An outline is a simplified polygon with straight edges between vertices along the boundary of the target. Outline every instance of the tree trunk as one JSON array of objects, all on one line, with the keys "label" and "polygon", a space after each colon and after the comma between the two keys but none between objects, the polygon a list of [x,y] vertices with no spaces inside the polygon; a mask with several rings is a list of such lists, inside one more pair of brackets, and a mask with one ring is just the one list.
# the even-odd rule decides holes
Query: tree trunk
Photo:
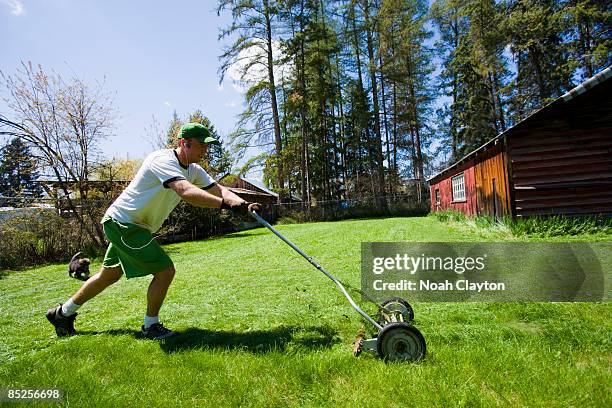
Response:
[{"label": "tree trunk", "polygon": [[383,162],[382,141],[378,97],[376,74],[376,62],[374,54],[374,47],[372,34],[373,30],[370,26],[369,5],[369,0],[364,0],[364,13],[366,28],[367,47],[369,62],[369,68],[372,87],[372,95],[374,118],[374,123],[376,156],[378,177],[377,178],[378,186],[377,191],[380,191],[381,196],[385,194],[384,167]]},{"label": "tree trunk", "polygon": [[266,44],[267,62],[268,78],[269,82],[268,87],[271,99],[271,104],[274,126],[275,143],[277,162],[277,182],[279,187],[278,204],[283,203],[284,183],[283,165],[281,160],[282,146],[279,115],[276,93],[276,89],[273,69],[272,30],[270,16],[269,4],[268,0],[263,0],[266,29],[266,33],[267,39]]},{"label": "tree trunk", "polygon": [[506,130],[506,122],[504,110],[503,105],[501,98],[499,75],[497,71],[493,73],[494,75],[495,93],[496,99],[496,103],[498,110],[499,119],[502,132]]},{"label": "tree trunk", "polygon": [[[452,73],[452,94],[451,117],[450,124],[452,157],[453,161],[458,159],[458,151],[459,137],[457,129],[457,113],[458,85],[456,69]],[[455,16],[451,21],[451,28],[453,32],[453,51],[459,47],[459,21]],[[456,16],[456,12],[452,15]]]},{"label": "tree trunk", "polygon": [[[342,91],[340,79],[340,74],[338,74],[338,93],[339,97],[340,129],[340,142],[341,166],[344,189],[345,198],[348,198],[348,188],[346,154],[346,145],[345,140],[346,136],[345,129],[345,123]],[[336,56],[336,65],[338,73],[340,73],[339,60],[338,54]]]},{"label": "tree trunk", "polygon": [[395,171],[396,177],[399,173],[397,165],[397,117],[398,113],[397,98],[397,93],[396,84],[394,81],[393,86],[393,104],[394,108],[393,123],[393,167]]},{"label": "tree trunk", "polygon": [[[385,130],[385,134],[386,148],[385,147],[386,154],[387,166],[390,170],[391,166],[390,151],[388,126],[386,105],[385,90],[385,86],[383,70],[383,62],[382,55],[379,55],[380,67],[381,96],[382,97],[383,121]],[[389,186],[388,191],[392,193],[393,189],[392,182],[389,178]]]},{"label": "tree trunk", "polygon": [[[420,121],[419,121],[417,104],[416,93],[414,89],[414,81],[410,79],[409,80],[410,108],[411,108],[413,117],[412,119],[414,130],[414,137],[416,160],[417,177],[419,180],[419,184],[423,182],[424,173],[422,149],[421,150],[420,129]],[[407,57],[408,71],[409,78],[413,78],[413,68],[410,56]],[[420,186],[419,188],[419,195],[420,197]]]},{"label": "tree trunk", "polygon": [[305,58],[304,51],[303,20],[304,0],[301,1],[300,8],[300,27],[299,31],[300,35],[300,52],[299,59],[296,64],[298,68],[299,81],[300,109],[301,153],[300,167],[301,179],[301,201],[309,201],[308,179],[307,172],[307,142],[306,119],[305,100],[306,102],[305,88]]},{"label": "tree trunk", "polygon": [[[359,97],[361,98],[365,96],[365,92],[361,67],[359,40],[356,25],[356,19],[354,7],[352,3],[352,22],[351,20],[353,31],[353,44],[355,51],[358,75],[359,93]],[[369,130],[367,121],[364,125],[361,116],[358,119],[363,128],[359,128],[355,130],[356,144],[356,157],[357,161],[356,182],[357,186],[359,186],[360,173],[362,169],[361,144],[361,131],[365,131],[366,140],[366,144],[369,140]],[[372,184],[372,174],[371,171],[369,175],[371,184]]]}]

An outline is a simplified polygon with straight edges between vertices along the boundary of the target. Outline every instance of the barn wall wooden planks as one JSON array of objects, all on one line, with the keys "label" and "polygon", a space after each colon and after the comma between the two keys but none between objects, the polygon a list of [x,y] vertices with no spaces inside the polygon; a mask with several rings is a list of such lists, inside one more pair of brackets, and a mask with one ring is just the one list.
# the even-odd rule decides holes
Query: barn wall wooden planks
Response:
[{"label": "barn wall wooden planks", "polygon": [[[493,216],[497,218],[501,218],[511,214],[509,194],[509,189],[504,152],[499,149],[495,149],[500,151],[489,157],[476,162],[474,167],[475,179],[475,184],[477,195],[477,215],[485,216]],[[495,192],[493,189],[495,184]]]},{"label": "barn wall wooden planks", "polygon": [[[432,211],[449,210],[454,210],[461,211],[468,215],[476,215],[476,186],[474,176],[474,166],[467,162],[465,166],[457,168],[457,170],[436,184],[431,185],[430,190]],[[452,194],[452,178],[460,174],[464,174],[465,196],[465,200],[459,201],[454,201]],[[436,190],[439,190],[440,198],[440,202],[436,203]]]},{"label": "barn wall wooden planks", "polygon": [[538,115],[534,115],[528,123],[515,130],[508,139],[508,150],[511,162],[516,211],[518,217],[559,214],[573,215],[607,213],[612,213],[612,81],[608,81],[566,102],[558,99],[550,108]]},{"label": "barn wall wooden planks", "polygon": [[[612,214],[612,69],[608,68],[597,75],[533,114],[430,179],[432,203],[432,211],[453,208],[463,211],[469,215],[493,215],[499,217],[510,214],[515,217],[562,214],[569,215],[598,214]],[[474,198],[462,203],[453,203],[449,197],[452,193],[451,178],[461,171],[473,177]],[[440,191],[440,203],[436,203],[436,189]]]}]

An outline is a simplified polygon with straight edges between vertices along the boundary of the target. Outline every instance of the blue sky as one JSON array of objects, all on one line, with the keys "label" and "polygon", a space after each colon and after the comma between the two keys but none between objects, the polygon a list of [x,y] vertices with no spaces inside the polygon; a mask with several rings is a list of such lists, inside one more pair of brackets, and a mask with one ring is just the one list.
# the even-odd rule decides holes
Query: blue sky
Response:
[{"label": "blue sky", "polygon": [[[105,157],[142,158],[152,150],[144,129],[151,126],[153,115],[164,129],[175,111],[181,116],[200,108],[210,119],[223,138],[234,128],[236,115],[242,110],[243,97],[227,79],[219,88],[217,69],[219,65],[218,57],[227,41],[219,42],[217,38],[219,29],[230,22],[231,16],[225,11],[219,18],[216,14],[216,1],[208,0],[165,1],[69,0],[0,0],[0,70],[7,74],[13,74],[24,60],[41,65],[45,71],[54,71],[65,77],[77,76],[89,83],[105,80],[104,90],[114,94],[114,106],[119,113],[113,137],[101,144]],[[0,101],[0,113],[8,114],[6,106]]]}]

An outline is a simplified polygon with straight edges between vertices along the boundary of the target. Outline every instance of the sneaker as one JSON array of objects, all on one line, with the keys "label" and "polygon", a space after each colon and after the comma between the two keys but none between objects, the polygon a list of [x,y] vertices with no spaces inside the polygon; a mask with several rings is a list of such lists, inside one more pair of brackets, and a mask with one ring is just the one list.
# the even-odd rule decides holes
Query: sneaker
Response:
[{"label": "sneaker", "polygon": [[76,332],[74,328],[74,321],[77,317],[77,313],[67,317],[63,315],[61,311],[62,307],[62,303],[60,305],[47,311],[46,317],[49,321],[55,328],[56,333],[58,337],[70,336],[75,334]]},{"label": "sneaker", "polygon": [[143,324],[141,331],[142,336],[148,339],[157,340],[162,340],[176,335],[177,333],[165,327],[160,323],[154,323],[146,330]]}]

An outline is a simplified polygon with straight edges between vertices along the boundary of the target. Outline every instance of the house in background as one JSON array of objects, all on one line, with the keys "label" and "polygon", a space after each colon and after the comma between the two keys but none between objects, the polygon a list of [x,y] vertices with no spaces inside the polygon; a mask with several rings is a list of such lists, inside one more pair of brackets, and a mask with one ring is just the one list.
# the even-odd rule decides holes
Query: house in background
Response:
[{"label": "house in background", "polygon": [[268,189],[260,181],[245,178],[229,173],[222,176],[218,181],[222,185],[229,188],[233,192],[245,200],[251,202],[258,202],[262,204],[277,204],[278,194]]},{"label": "house in background", "polygon": [[609,67],[510,128],[430,179],[431,211],[458,210],[472,216],[486,215],[498,218],[508,215],[515,217],[561,214],[568,215],[597,214],[612,214],[612,67]]},{"label": "house in background", "polygon": [[262,204],[262,217],[269,222],[274,222],[278,215],[277,208],[278,194],[268,189],[260,181],[240,177],[229,173],[221,177],[218,182],[243,199],[250,202],[257,202]]}]

